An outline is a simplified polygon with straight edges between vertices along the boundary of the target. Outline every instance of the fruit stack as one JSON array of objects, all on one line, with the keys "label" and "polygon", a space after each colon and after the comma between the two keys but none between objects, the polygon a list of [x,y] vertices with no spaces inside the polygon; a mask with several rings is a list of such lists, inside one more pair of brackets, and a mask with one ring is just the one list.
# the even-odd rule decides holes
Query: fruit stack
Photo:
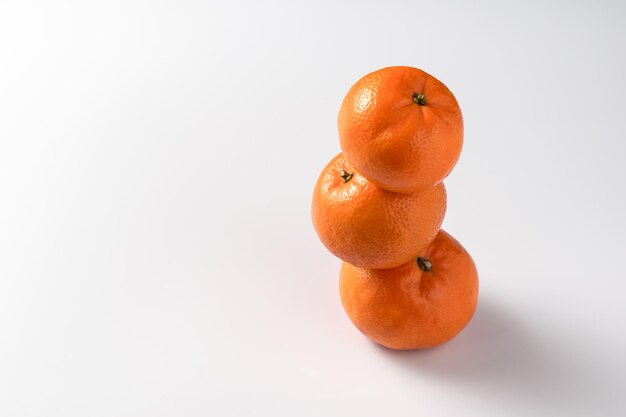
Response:
[{"label": "fruit stack", "polygon": [[339,110],[338,131],[342,153],[334,157],[322,171],[315,187],[312,203],[312,220],[318,236],[329,251],[343,260],[340,273],[340,297],[345,310],[356,327],[373,341],[392,349],[415,349],[432,347],[450,340],[466,326],[475,311],[478,293],[478,276],[472,257],[452,236],[440,229],[447,206],[446,190],[443,182],[457,162],[463,145],[463,123],[461,111],[454,96],[444,84],[425,72],[413,67],[387,67],[364,76],[347,93]]}]

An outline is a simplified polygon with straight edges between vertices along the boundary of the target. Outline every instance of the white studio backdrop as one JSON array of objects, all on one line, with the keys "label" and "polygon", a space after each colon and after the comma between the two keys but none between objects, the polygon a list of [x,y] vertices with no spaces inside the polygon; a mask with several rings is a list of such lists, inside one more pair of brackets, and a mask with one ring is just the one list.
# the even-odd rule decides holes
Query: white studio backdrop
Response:
[{"label": "white studio backdrop", "polygon": [[[620,2],[414,2],[288,2],[8,1],[0,3],[0,415],[5,416],[409,416],[625,416],[626,344],[625,188],[626,7]],[[310,196],[319,171],[339,150],[335,121],[341,99],[352,83],[366,73],[391,64],[422,67],[448,85],[459,100],[465,119],[465,145],[459,164],[447,180],[448,212],[443,226],[474,256],[481,279],[479,306],[473,321],[456,339],[439,348],[418,352],[393,352],[372,344],[351,325],[340,305],[337,286],[339,263],[319,242],[310,222]]]}]

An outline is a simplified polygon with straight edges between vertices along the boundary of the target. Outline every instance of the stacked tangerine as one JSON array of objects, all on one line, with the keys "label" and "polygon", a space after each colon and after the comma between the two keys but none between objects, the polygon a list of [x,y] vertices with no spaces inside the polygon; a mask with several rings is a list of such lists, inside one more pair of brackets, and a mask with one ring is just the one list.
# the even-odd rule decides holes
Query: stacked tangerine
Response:
[{"label": "stacked tangerine", "polygon": [[312,220],[320,241],[335,255],[343,260],[340,273],[340,297],[345,310],[356,327],[373,341],[393,349],[414,349],[431,347],[449,341],[466,326],[475,311],[478,293],[478,275],[472,258],[458,241],[441,229],[447,205],[446,189],[443,182],[458,161],[463,143],[463,119],[457,100],[446,86],[434,77],[417,68],[396,66],[381,69],[365,76],[352,86],[343,100],[338,117],[338,132],[342,152],[333,158],[322,171],[315,187],[312,203]]}]

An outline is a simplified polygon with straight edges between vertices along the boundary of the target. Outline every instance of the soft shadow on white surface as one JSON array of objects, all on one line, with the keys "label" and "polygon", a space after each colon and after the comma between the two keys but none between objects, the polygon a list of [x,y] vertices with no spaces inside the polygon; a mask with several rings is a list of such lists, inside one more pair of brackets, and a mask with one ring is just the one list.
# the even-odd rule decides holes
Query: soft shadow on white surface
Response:
[{"label": "soft shadow on white surface", "polygon": [[567,411],[576,414],[602,410],[610,415],[623,406],[623,402],[607,374],[610,370],[590,358],[557,334],[532,328],[504,306],[487,299],[481,301],[472,322],[456,339],[442,346],[422,351],[395,351],[376,345],[381,356],[421,378],[433,378],[450,386],[454,386],[477,399],[538,410]]}]

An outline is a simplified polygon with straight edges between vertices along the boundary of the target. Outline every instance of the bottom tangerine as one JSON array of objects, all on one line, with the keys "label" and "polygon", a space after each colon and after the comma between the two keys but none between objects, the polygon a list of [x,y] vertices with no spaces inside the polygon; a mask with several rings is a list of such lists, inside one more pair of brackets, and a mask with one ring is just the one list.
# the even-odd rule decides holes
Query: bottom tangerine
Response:
[{"label": "bottom tangerine", "polygon": [[416,255],[414,260],[390,269],[369,269],[356,267],[344,262],[340,274],[340,294],[343,306],[350,319],[359,330],[373,341],[389,348],[403,350],[433,347],[450,340],[465,327],[473,315],[477,304],[478,288],[478,276],[474,261],[462,245],[442,229],[430,245]]}]

